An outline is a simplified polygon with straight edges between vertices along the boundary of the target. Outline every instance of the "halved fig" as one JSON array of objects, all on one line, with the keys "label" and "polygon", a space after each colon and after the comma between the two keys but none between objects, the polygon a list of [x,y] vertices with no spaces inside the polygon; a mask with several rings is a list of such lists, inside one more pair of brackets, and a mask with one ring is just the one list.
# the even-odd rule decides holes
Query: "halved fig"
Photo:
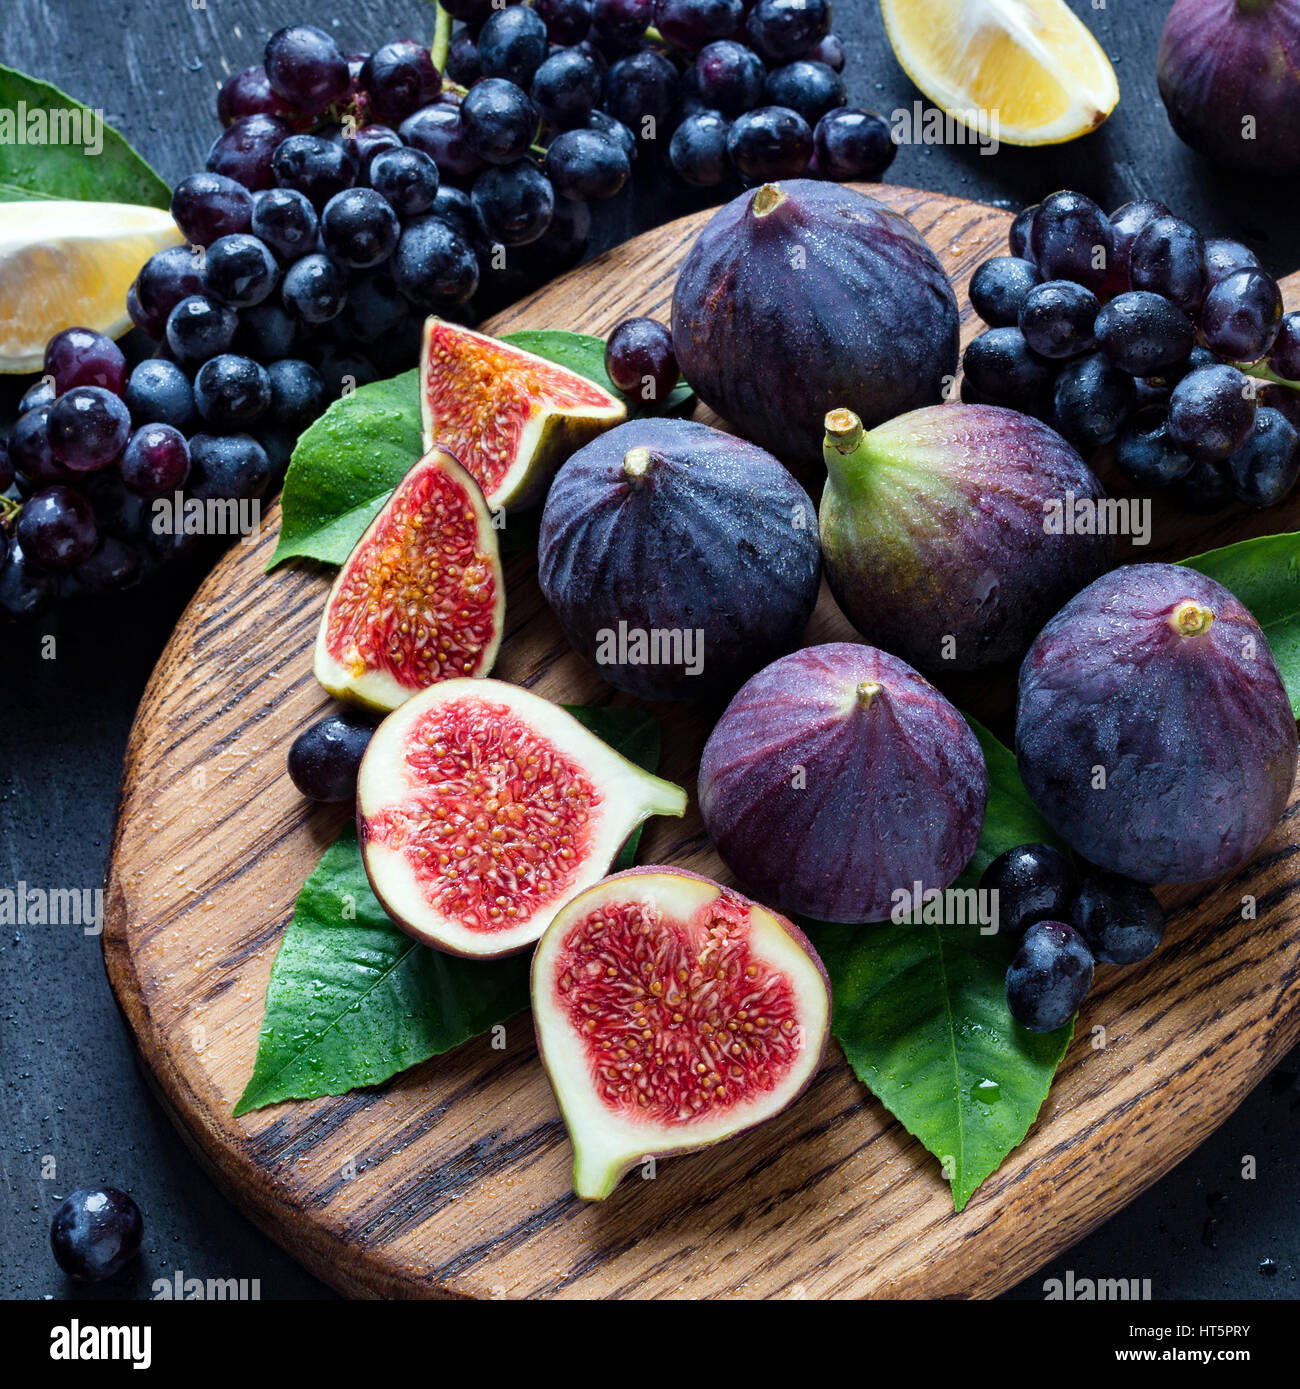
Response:
[{"label": "halved fig", "polygon": [[617,397],[578,373],[502,341],[433,316],[426,322],[421,359],[421,407],[425,448],[439,444],[453,452],[481,486],[491,508],[524,507],[540,500],[559,465],[583,444],[626,419],[626,406]]},{"label": "halved fig", "polygon": [[381,710],[393,710],[421,689],[448,678],[486,675],[495,661],[503,630],[505,590],[496,531],[480,488],[453,456],[435,447],[410,470],[362,536],[336,578],[322,616],[315,647],[314,672],[321,685],[335,697]]},{"label": "halved fig", "polygon": [[493,957],[515,953],[536,941],[565,901],[603,876],[632,831],[651,814],[683,815],[687,801],[684,790],[635,766],[594,736],[564,709],[520,688],[494,680],[455,679],[429,687],[389,716],[374,734],[362,760],[358,780],[358,827],[365,868],[377,898],[399,927],[422,943],[462,956]]},{"label": "halved fig", "polygon": [[646,867],[615,874],[569,900],[538,943],[532,967],[531,998],[540,1051],[574,1147],[573,1190],[581,1199],[602,1200],[640,1159],[690,1151],[713,1144],[770,1118],[794,1101],[816,1073],[824,1052],[830,1019],[830,991],[825,969],[806,937],[789,920],[706,878],[669,867]]}]

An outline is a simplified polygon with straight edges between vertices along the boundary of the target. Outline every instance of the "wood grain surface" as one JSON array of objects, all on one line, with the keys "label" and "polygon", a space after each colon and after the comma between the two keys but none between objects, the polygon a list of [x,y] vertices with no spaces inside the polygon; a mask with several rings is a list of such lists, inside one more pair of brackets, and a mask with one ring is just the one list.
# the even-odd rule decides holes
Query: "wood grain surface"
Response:
[{"label": "wood grain surface", "polygon": [[[105,952],[110,980],[159,1094],[199,1158],[237,1205],[317,1275],[349,1295],[504,1297],[985,1297],[1008,1287],[1092,1229],[1181,1159],[1219,1123],[1300,1034],[1300,912],[1296,898],[1297,800],[1250,868],[1212,886],[1161,892],[1172,914],[1164,948],[1143,966],[1102,969],[1051,1093],[1026,1140],[956,1215],[937,1165],[853,1077],[834,1044],[808,1093],[771,1123],[707,1152],[662,1162],[652,1182],[629,1178],[600,1206],[578,1202],[569,1191],[570,1146],[539,1064],[527,1014],[510,1021],[504,1051],[480,1037],[377,1088],[230,1117],[252,1068],[268,974],[299,888],[347,813],[304,803],[286,777],[283,760],[294,735],[331,705],[310,675],[310,647],[329,583],[326,569],[301,564],[264,576],[279,524],[274,506],[255,545],[234,547],[201,587],[154,672],[131,735],[109,868]],[[675,271],[707,213],[651,231],[570,274],[493,320],[491,330],[558,326],[601,334],[633,312],[666,320]],[[566,703],[622,703],[566,645],[538,590],[531,553],[509,559],[507,633],[495,675]],[[964,295],[971,268],[1003,245],[1009,214],[943,196],[890,187],[871,190],[914,221],[954,276],[967,339],[976,331]],[[708,718],[689,706],[665,706],[665,775],[692,790],[687,819],[649,822],[640,861],[676,863],[732,882],[705,838],[692,795]],[[1141,557],[1187,554],[1249,535],[1299,527],[1300,502],[1254,517],[1184,518],[1155,503],[1157,541]],[[1005,728],[1009,683],[1004,676],[953,687],[954,698]],[[853,637],[824,591],[807,639]],[[1242,894],[1257,896],[1259,919],[1239,921]],[[1289,307],[1300,299],[1300,276],[1286,283]]]}]

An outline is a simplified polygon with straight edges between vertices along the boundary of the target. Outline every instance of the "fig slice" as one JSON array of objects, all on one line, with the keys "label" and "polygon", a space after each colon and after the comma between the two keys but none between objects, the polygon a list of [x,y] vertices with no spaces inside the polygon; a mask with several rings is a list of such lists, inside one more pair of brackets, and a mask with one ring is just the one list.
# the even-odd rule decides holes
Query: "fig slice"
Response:
[{"label": "fig slice", "polygon": [[523,689],[496,680],[452,679],[429,687],[388,716],[370,740],[358,775],[358,827],[365,869],[378,900],[399,927],[417,940],[452,954],[493,958],[522,950],[537,940],[564,902],[605,875],[625,840],[650,814],[683,815],[687,798],[683,789],[642,770],[595,737],[565,710]]},{"label": "fig slice", "polygon": [[319,683],[336,698],[380,710],[392,710],[422,689],[443,679],[486,675],[496,659],[504,623],[505,587],[496,532],[482,492],[469,474],[445,449],[433,448],[406,475],[352,550],[336,579],[323,612],[314,652],[314,672]]},{"label": "fig slice", "polygon": [[505,342],[433,316],[425,324],[420,373],[420,397],[425,448],[438,443],[452,451],[481,486],[491,508],[525,507],[541,500],[558,466],[582,445],[626,418],[626,404],[585,376]]},{"label": "fig slice", "polygon": [[532,968],[531,995],[539,1048],[574,1147],[573,1190],[581,1199],[602,1200],[638,1160],[697,1150],[748,1129],[785,1109],[808,1085],[824,1054],[830,1018],[830,988],[824,967],[804,934],[786,918],[706,878],[670,867],[643,867],[612,875],[571,899],[553,920],[537,946]]}]

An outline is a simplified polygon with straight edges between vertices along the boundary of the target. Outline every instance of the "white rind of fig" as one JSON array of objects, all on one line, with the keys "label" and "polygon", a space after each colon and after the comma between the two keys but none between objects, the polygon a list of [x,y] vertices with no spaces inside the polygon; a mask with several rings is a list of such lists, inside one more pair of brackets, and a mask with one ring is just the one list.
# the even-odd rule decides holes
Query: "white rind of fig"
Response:
[{"label": "white rind of fig", "polygon": [[[379,711],[395,709],[425,686],[421,683],[409,685],[367,659],[353,644],[350,657],[339,658],[330,650],[330,630],[346,580],[397,510],[430,473],[442,472],[452,480],[474,512],[476,540],[494,586],[490,640],[479,649],[472,671],[457,671],[457,675],[487,676],[495,662],[504,630],[505,584],[496,532],[489,507],[478,484],[449,452],[434,447],[412,467],[365,531],[337,575],[324,608],[315,643],[313,668],[316,679],[330,694],[343,701]],[[395,604],[400,599],[389,584],[387,598]],[[408,621],[419,622],[419,613],[411,611]]]},{"label": "white rind of fig", "polygon": [[[501,340],[434,317],[426,320],[420,362],[420,403],[424,445],[427,450],[439,444],[453,452],[482,486],[490,509],[524,508],[540,501],[559,466],[582,445],[628,418],[625,403],[580,373]],[[452,421],[433,399],[431,378],[434,358],[446,353],[452,391],[464,393],[482,387],[481,412],[472,423]],[[487,458],[485,432],[511,410],[524,416],[509,467],[498,479],[489,478],[496,466]],[[484,362],[478,381],[472,379],[464,359],[453,368],[449,360],[457,348],[472,348]],[[532,374],[544,383],[542,391],[522,389],[512,378],[511,368]],[[555,391],[570,392],[572,400],[564,405],[557,401]],[[552,386],[552,395],[546,395],[545,382]]]},{"label": "white rind of fig", "polygon": [[[494,679],[447,679],[421,692],[388,716],[372,736],[359,768],[357,814],[363,860],[374,894],[398,927],[420,942],[448,953],[477,958],[495,958],[525,950],[538,939],[565,902],[604,876],[630,834],[651,815],[683,816],[687,801],[685,790],[643,770],[610,748],[562,708],[518,687]],[[475,929],[433,904],[404,853],[376,840],[370,828],[383,810],[404,807],[421,784],[405,756],[411,731],[431,712],[481,709],[484,703],[509,709],[560,754],[577,764],[601,795],[587,824],[588,850],[571,873],[564,889],[510,926],[492,930]]]},{"label": "white rind of fig", "polygon": [[[669,867],[645,866],[612,875],[569,900],[539,941],[532,964],[531,999],[540,1053],[574,1147],[573,1190],[581,1199],[600,1200],[610,1195],[622,1176],[644,1158],[669,1156],[698,1150],[747,1130],[779,1113],[796,1099],[819,1069],[829,1034],[831,999],[827,973],[806,936],[788,919],[702,876]],[[566,934],[596,909],[640,901],[672,920],[687,921],[723,898],[746,907],[750,954],[788,979],[798,1004],[800,1049],[777,1086],[713,1115],[681,1122],[632,1121],[602,1101],[592,1081],[592,1065],[581,1034],[567,1016],[558,995],[557,981]]]}]

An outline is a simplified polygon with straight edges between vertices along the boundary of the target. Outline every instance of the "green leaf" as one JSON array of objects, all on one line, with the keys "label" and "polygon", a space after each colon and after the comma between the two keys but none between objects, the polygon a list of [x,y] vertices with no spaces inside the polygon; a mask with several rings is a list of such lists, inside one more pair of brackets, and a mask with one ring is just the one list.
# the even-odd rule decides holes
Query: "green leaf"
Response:
[{"label": "green leaf", "polygon": [[[1037,1114],[1072,1035],[1073,1023],[1045,1037],[1027,1032],[1011,1018],[1005,999],[1005,972],[1016,942],[999,934],[981,934],[972,897],[964,898],[966,922],[926,920],[858,926],[807,923],[830,976],[834,1003],[832,1029],[854,1071],[904,1127],[940,1160],[957,1210],[1023,1138]],[[974,889],[984,868],[997,855],[1024,842],[1060,842],[1032,805],[1017,772],[1014,754],[974,720],[968,720],[981,744],[989,772],[989,800],[978,848],[955,888]]]},{"label": "green leaf", "polygon": [[[528,953],[497,961],[475,961],[447,955],[419,944],[393,926],[369,887],[354,826],[349,825],[324,855],[304,886],[272,969],[253,1073],[233,1112],[236,1116],[283,1100],[341,1094],[358,1087],[378,1084],[403,1070],[459,1045],[528,1007]],[[661,733],[657,718],[638,710],[570,707],[570,712],[617,751],[652,773],[657,768]],[[613,869],[632,865],[639,831],[628,842]]]},{"label": "green leaf", "polygon": [[[294,556],[336,565],[342,564],[375,515],[423,452],[417,368],[396,377],[365,386],[333,404],[298,440],[284,484],[280,538],[268,569]],[[574,370],[610,391],[614,390],[603,365],[604,340],[588,335],[548,330],[529,330],[503,336],[502,340]],[[525,513],[508,523],[499,535],[505,553],[534,547],[537,534],[537,516]],[[693,395],[684,382],[654,409],[631,409],[631,414],[662,413],[682,407]]]},{"label": "green leaf", "polygon": [[1220,582],[1243,603],[1259,623],[1268,640],[1296,717],[1300,719],[1300,533],[1285,533],[1254,538],[1185,559],[1182,563]]},{"label": "green leaf", "polygon": [[[118,202],[168,208],[172,194],[166,183],[134,150],[122,136],[102,122],[102,112],[93,113],[58,88],[0,64],[0,202],[36,199],[62,199]],[[27,143],[33,134],[41,135],[40,143]],[[103,140],[98,153],[88,152]]]}]

